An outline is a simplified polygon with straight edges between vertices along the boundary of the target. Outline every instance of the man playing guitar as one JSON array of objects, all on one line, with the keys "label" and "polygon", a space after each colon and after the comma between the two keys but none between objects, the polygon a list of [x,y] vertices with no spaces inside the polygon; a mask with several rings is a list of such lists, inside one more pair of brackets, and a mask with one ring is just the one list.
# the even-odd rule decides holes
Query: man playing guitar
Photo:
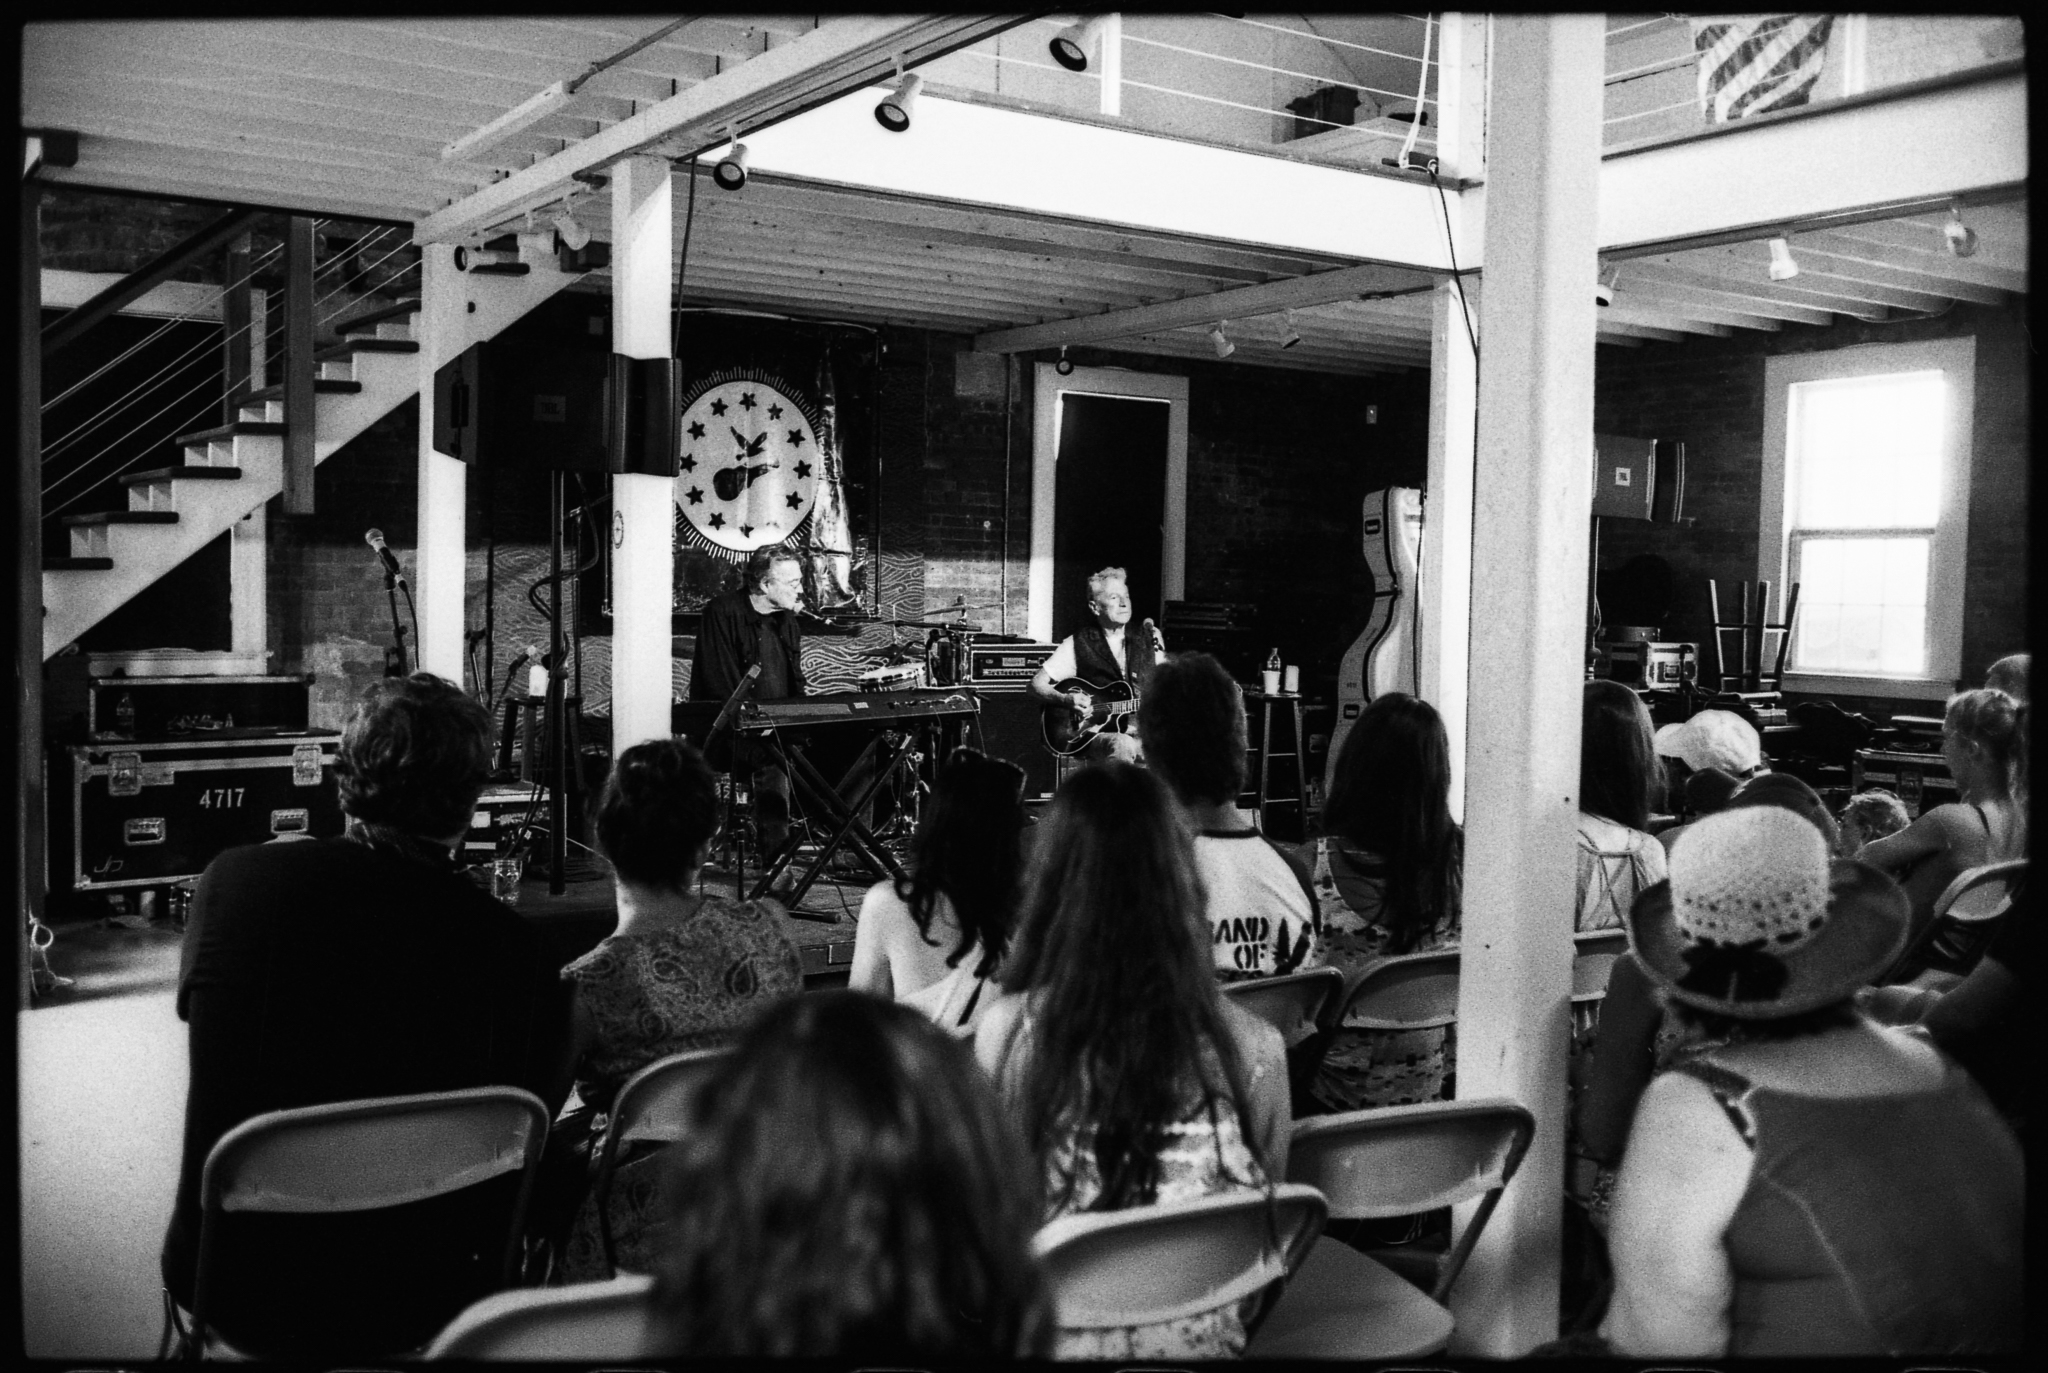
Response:
[{"label": "man playing guitar", "polygon": [[[1109,758],[1135,762],[1142,754],[1135,731],[1137,690],[1166,649],[1153,622],[1145,620],[1138,635],[1127,635],[1132,610],[1125,569],[1110,566],[1088,577],[1090,622],[1061,642],[1030,683],[1032,693],[1046,705],[1048,745],[1058,752],[1077,754],[1090,762]],[[1090,736],[1082,747],[1066,748],[1068,739],[1079,745],[1082,736]]]}]

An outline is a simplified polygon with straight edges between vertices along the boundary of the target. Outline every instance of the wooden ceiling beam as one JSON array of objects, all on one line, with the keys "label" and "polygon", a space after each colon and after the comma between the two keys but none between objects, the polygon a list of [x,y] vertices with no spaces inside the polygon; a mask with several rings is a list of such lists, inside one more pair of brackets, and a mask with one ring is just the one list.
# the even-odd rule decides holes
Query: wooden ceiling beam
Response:
[{"label": "wooden ceiling beam", "polygon": [[1784,322],[1826,326],[1833,321],[1833,311],[1781,300],[1746,289],[1739,290],[1717,279],[1702,279],[1681,271],[1662,269],[1646,261],[1631,261],[1623,266],[1617,291],[1645,290],[1654,297],[1705,309],[1719,308]]}]

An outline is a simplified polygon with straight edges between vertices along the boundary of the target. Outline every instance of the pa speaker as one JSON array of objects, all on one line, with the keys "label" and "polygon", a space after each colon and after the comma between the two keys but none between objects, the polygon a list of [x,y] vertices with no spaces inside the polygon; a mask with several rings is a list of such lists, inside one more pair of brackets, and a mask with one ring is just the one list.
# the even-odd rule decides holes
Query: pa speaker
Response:
[{"label": "pa speaker", "polygon": [[677,397],[680,387],[680,363],[672,358],[637,359],[613,353],[610,358],[604,429],[608,468],[613,472],[672,477],[677,473],[679,447]]},{"label": "pa speaker", "polygon": [[983,692],[979,692],[981,747],[989,756],[1004,758],[1022,767],[1026,774],[1025,795],[1027,799],[1051,794],[1056,789],[1055,758],[1042,744],[1040,701],[1027,692]]},{"label": "pa speaker", "polygon": [[1658,523],[1684,523],[1685,447],[1681,440],[1661,440],[1656,443],[1654,461],[1654,492],[1650,517]]},{"label": "pa speaker", "polygon": [[434,448],[476,466],[509,470],[602,472],[608,470],[605,427],[608,354],[590,349],[521,347],[484,341],[437,370],[435,384]]}]

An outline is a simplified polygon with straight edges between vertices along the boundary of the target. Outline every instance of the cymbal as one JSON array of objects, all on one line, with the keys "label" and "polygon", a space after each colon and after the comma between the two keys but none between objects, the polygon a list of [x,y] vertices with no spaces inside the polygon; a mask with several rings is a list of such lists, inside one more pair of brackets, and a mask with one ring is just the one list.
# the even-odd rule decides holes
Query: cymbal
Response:
[{"label": "cymbal", "polygon": [[974,634],[984,632],[984,626],[962,620],[942,624],[935,627],[955,633]]}]

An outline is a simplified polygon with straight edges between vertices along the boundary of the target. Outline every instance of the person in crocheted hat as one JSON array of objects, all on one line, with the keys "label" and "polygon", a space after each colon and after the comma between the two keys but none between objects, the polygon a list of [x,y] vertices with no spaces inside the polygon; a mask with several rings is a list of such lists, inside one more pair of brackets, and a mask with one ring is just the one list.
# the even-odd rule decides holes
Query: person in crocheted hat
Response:
[{"label": "person in crocheted hat", "polygon": [[2022,1331],[2023,1163],[2016,1138],[1967,1074],[1917,1036],[1877,1027],[1856,1012],[1851,997],[1896,957],[1908,932],[1907,898],[1887,876],[1855,860],[1829,858],[1827,841],[1815,824],[1781,804],[1736,805],[1698,821],[1673,849],[1668,882],[1644,892],[1630,912],[1630,945],[1676,1017],[1699,1027],[1704,1037],[1651,1082],[1635,1110],[1608,1226],[1615,1292],[1599,1331],[1613,1353],[1633,1358],[1879,1356],[2017,1352]]}]

